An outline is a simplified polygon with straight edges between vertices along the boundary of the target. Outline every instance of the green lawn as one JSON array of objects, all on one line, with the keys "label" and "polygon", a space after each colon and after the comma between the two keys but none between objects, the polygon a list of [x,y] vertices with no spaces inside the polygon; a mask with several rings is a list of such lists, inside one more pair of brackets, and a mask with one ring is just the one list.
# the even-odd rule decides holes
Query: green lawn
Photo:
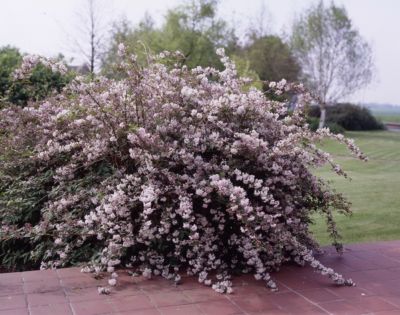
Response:
[{"label": "green lawn", "polygon": [[[346,196],[352,203],[353,216],[349,217],[341,215],[336,216],[338,225],[343,237],[343,242],[347,243],[380,240],[400,239],[400,133],[383,131],[377,132],[347,132],[346,136],[355,139],[357,145],[366,153],[370,160],[366,162],[359,161],[349,156],[344,147],[332,141],[328,141],[324,144],[323,148],[334,155],[336,160],[351,177],[351,181],[338,177],[325,167],[316,173],[326,179],[332,180],[335,188]],[[322,218],[318,216],[315,220],[316,224],[313,228],[316,238],[322,244],[329,244],[329,239],[326,232],[326,228]]]}]

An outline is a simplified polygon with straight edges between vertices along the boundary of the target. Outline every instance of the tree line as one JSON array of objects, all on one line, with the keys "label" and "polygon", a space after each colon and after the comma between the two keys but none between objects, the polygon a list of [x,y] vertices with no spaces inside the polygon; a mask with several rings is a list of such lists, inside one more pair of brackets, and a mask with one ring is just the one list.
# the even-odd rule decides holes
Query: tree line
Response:
[{"label": "tree line", "polygon": [[[326,109],[366,86],[372,80],[374,67],[371,47],[354,26],[344,7],[336,5],[332,2],[328,5],[321,1],[311,6],[296,18],[287,36],[277,35],[256,27],[249,30],[245,41],[239,41],[237,32],[229,23],[217,16],[218,0],[190,0],[167,12],[161,26],[157,26],[151,16],[146,14],[140,23],[136,25],[125,19],[115,22],[106,37],[99,25],[101,21],[96,6],[96,0],[88,0],[86,13],[87,23],[85,38],[78,46],[82,48],[82,56],[87,59],[87,66],[80,69],[70,67],[70,74],[65,76],[52,74],[49,70],[38,66],[29,82],[17,82],[13,80],[13,72],[21,62],[24,55],[16,48],[7,46],[0,49],[0,99],[2,104],[11,103],[24,106],[29,102],[42,99],[54,91],[59,92],[77,72],[82,72],[92,79],[99,74],[110,77],[117,77],[121,74],[114,66],[118,57],[118,45],[123,42],[131,54],[136,54],[140,64],[146,65],[148,52],[158,54],[167,51],[180,51],[183,55],[182,62],[190,68],[201,66],[211,66],[219,69],[223,67],[216,53],[217,48],[223,47],[228,55],[235,61],[239,74],[253,79],[257,87],[266,90],[270,81],[278,81],[284,78],[288,81],[302,81],[313,94],[320,108],[319,127],[323,127],[326,119]],[[61,54],[58,59],[64,60]]]}]

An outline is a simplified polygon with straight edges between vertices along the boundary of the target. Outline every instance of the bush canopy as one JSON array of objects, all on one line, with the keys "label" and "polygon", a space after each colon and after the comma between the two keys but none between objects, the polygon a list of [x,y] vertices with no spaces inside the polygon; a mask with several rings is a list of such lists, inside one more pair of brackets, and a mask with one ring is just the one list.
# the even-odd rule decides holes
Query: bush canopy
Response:
[{"label": "bush canopy", "polygon": [[[347,176],[328,154],[317,148],[316,144],[327,135],[345,144],[360,159],[366,159],[352,141],[323,128],[313,133],[308,127],[302,105],[310,99],[301,86],[284,81],[270,82],[267,94],[251,86],[250,80],[237,77],[235,65],[226,57],[223,48],[217,51],[225,68],[221,71],[210,67],[189,69],[181,63],[183,56],[179,53],[162,52],[155,56],[148,56],[148,65],[142,66],[120,45],[118,51],[121,60],[118,66],[125,73],[120,80],[96,77],[92,82],[78,76],[59,94],[24,108],[10,107],[2,110],[0,117],[0,222],[1,262],[22,261],[26,265],[50,268],[85,262],[85,271],[111,272],[110,287],[116,284],[117,268],[130,267],[146,277],[158,274],[179,283],[181,272],[198,276],[199,281],[219,292],[232,292],[231,276],[237,273],[251,273],[273,290],[277,287],[270,274],[286,262],[307,263],[338,284],[353,285],[352,281],[346,279],[314,258],[313,251],[319,247],[312,237],[309,227],[313,213],[318,212],[325,216],[334,244],[340,252],[339,236],[333,218],[334,209],[349,214],[349,203],[313,173],[313,168],[329,163],[338,175]],[[298,104],[292,113],[287,111],[287,102],[271,99],[265,95],[282,95],[296,92]],[[35,63],[44,60],[26,60],[18,74],[18,79],[28,76]],[[64,70],[55,64],[47,64],[57,71]],[[99,288],[100,292],[108,293],[110,288]]]}]

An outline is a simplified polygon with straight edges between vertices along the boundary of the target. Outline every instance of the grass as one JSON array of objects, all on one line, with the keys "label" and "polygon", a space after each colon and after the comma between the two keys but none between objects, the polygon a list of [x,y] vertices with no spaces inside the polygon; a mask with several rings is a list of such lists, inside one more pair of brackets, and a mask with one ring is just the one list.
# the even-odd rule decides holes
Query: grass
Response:
[{"label": "grass", "polygon": [[380,121],[385,122],[391,122],[400,123],[400,114],[377,114],[375,115]]},{"label": "grass", "polygon": [[[333,154],[336,160],[351,177],[351,181],[338,177],[327,168],[323,168],[317,171],[318,175],[328,180],[332,180],[332,184],[338,191],[343,193],[352,203],[353,214],[350,218],[339,214],[335,216],[340,231],[343,237],[343,242],[346,243],[400,239],[400,133],[384,131],[377,132],[347,132],[346,136],[355,139],[357,145],[369,156],[369,162],[364,162],[351,158],[344,147],[332,141],[326,141],[323,146],[325,150]],[[323,218],[315,216],[315,224],[312,229],[318,241],[322,244],[330,244]]]}]

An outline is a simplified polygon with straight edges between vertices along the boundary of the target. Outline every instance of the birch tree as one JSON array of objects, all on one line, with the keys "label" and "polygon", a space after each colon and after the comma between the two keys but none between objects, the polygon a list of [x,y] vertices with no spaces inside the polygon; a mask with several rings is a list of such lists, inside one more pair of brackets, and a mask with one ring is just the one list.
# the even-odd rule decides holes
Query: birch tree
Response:
[{"label": "birch tree", "polygon": [[346,98],[370,83],[373,75],[373,64],[371,47],[354,26],[345,9],[334,4],[325,7],[323,0],[316,5],[312,7],[295,21],[291,38],[291,46],[295,56],[302,69],[302,77],[310,89],[318,99],[321,112],[319,127],[324,127],[326,114],[326,107],[334,105],[339,100]]}]

